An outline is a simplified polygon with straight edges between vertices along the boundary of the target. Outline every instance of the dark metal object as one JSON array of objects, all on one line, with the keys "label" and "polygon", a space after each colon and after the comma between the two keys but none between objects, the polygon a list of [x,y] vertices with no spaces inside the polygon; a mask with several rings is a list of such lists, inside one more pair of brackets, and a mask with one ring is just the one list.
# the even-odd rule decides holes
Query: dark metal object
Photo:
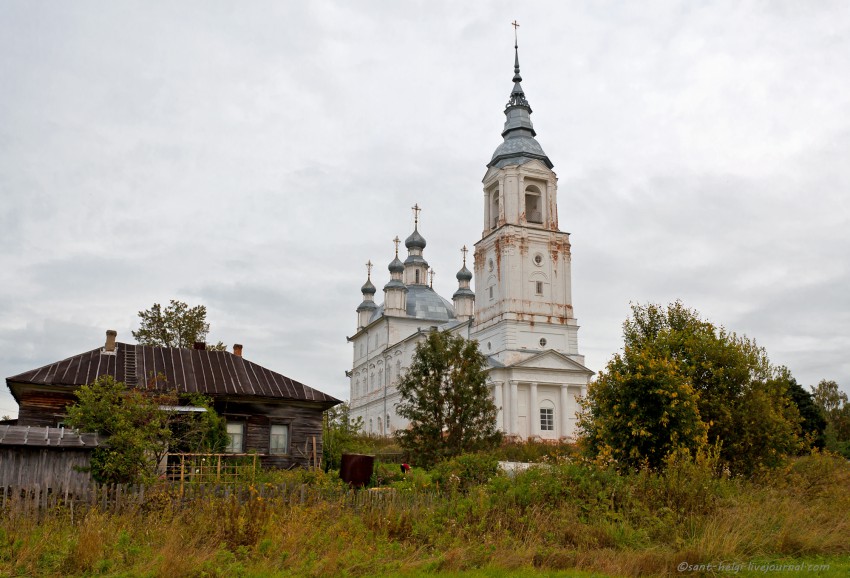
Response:
[{"label": "dark metal object", "polygon": [[353,487],[362,487],[368,484],[372,477],[374,464],[374,456],[361,454],[343,454],[341,463],[340,474],[341,479]]}]

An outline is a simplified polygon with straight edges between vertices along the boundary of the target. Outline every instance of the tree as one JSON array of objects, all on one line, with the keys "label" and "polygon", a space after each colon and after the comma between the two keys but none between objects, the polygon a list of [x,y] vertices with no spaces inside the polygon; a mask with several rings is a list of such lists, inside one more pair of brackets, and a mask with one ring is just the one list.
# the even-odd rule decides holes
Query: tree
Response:
[{"label": "tree", "polygon": [[[761,467],[778,465],[785,455],[797,452],[801,446],[799,410],[790,397],[787,370],[771,367],[765,351],[749,339],[716,327],[677,301],[665,308],[657,305],[632,305],[632,317],[624,323],[624,353],[615,357],[589,388],[580,425],[586,447],[594,456],[610,447],[622,467],[635,467],[648,460],[654,465],[658,463],[659,453],[669,452],[676,444],[692,451],[699,447],[699,431],[692,422],[697,416],[705,428],[707,444],[720,447],[720,459],[734,473],[750,474]],[[661,445],[658,449],[651,449],[650,439]],[[617,405],[613,414],[607,411]]]},{"label": "tree", "polygon": [[132,483],[149,482],[155,479],[160,462],[168,451],[177,449],[196,452],[222,449],[227,441],[226,427],[223,419],[218,416],[203,396],[191,396],[190,403],[207,411],[185,414],[175,410],[181,398],[172,390],[159,389],[156,379],[147,390],[128,388],[110,376],[102,376],[91,384],[82,386],[76,393],[78,401],[68,408],[68,424],[78,429],[103,434],[107,439],[106,444],[93,451],[91,465],[93,477],[101,483]]},{"label": "tree", "polygon": [[364,448],[357,442],[362,426],[362,416],[355,419],[350,418],[350,404],[346,402],[331,408],[324,412],[323,419],[323,458],[325,471],[332,469],[339,469],[341,465],[341,455],[347,451],[358,451]]},{"label": "tree", "polygon": [[429,466],[443,459],[463,453],[489,449],[499,444],[502,436],[496,427],[497,410],[490,396],[486,373],[486,359],[478,348],[477,342],[436,330],[429,333],[425,340],[418,344],[410,368],[397,385],[402,398],[397,408],[398,414],[411,422],[409,428],[396,434],[402,447],[410,453],[418,464]]},{"label": "tree", "polygon": [[834,380],[821,380],[817,386],[811,388],[813,401],[821,412],[827,424],[824,433],[825,445],[827,449],[840,453],[850,460],[850,405],[847,394],[839,389],[839,385]]},{"label": "tree", "polygon": [[796,406],[800,415],[802,435],[806,437],[809,446],[824,450],[826,444],[825,431],[827,427],[827,422],[821,409],[815,402],[813,396],[801,386],[797,382],[786,368],[779,368],[784,374],[781,378],[787,381],[789,396]]},{"label": "tree", "polygon": [[[197,342],[205,341],[210,328],[206,320],[206,307],[202,305],[190,307],[184,302],[171,299],[169,306],[164,309],[156,302],[149,310],[137,312],[141,320],[139,330],[130,332],[140,345],[182,348],[191,348]],[[208,345],[207,349],[218,350],[225,350],[226,346],[220,341],[215,345]]]}]

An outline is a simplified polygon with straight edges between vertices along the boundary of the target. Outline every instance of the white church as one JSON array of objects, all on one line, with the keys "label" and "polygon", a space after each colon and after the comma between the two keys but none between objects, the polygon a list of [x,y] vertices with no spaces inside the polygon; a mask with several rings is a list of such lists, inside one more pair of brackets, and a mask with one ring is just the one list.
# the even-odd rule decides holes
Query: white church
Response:
[{"label": "white church", "polygon": [[[408,255],[402,263],[398,255],[400,239],[396,238],[396,256],[388,265],[390,280],[383,286],[384,300],[380,305],[373,299],[377,291],[371,280],[371,262],[366,283],[362,287],[363,302],[357,307],[357,331],[348,339],[353,345],[353,367],[349,373],[351,417],[362,417],[366,433],[385,436],[408,425],[394,410],[401,399],[395,386],[410,364],[418,342],[432,329],[449,331],[477,341],[488,362],[490,387],[498,413],[498,427],[510,438],[555,440],[574,437],[576,427],[577,397],[584,395],[593,372],[586,367],[578,348],[578,327],[571,300],[571,259],[569,234],[558,229],[557,180],[553,165],[536,139],[530,116],[532,112],[521,85],[518,52],[515,45],[514,85],[506,109],[502,143],[495,149],[483,179],[483,233],[475,245],[473,274],[466,267],[466,247],[462,267],[456,276],[460,286],[450,301],[437,294],[429,285],[429,266],[423,255],[427,242],[418,230],[418,205],[414,207],[414,231],[404,242]],[[474,275],[474,290],[469,287]]]}]

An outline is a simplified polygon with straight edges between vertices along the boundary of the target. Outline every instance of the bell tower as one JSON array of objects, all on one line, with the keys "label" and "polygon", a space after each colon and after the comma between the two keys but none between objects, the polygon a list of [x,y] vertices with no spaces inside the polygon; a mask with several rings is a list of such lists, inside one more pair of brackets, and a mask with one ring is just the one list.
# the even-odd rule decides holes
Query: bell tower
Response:
[{"label": "bell tower", "polygon": [[530,117],[532,110],[522,88],[516,41],[513,87],[504,112],[506,119],[502,133],[503,141],[494,152],[483,180],[483,206],[484,226],[481,239],[476,243],[474,256],[475,310],[472,337],[479,341],[482,351],[506,365],[513,364],[540,352],[554,350],[580,363],[585,360],[578,352],[577,335],[578,327],[572,307],[569,234],[559,229],[557,207],[557,179],[552,163],[538,142]]}]

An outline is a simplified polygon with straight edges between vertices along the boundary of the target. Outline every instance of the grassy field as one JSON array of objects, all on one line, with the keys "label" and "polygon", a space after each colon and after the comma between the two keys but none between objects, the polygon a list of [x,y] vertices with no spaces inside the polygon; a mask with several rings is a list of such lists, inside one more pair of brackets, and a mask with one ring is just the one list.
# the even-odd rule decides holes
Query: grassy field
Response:
[{"label": "grassy field", "polygon": [[485,458],[469,458],[432,475],[415,469],[406,479],[386,471],[380,498],[356,501],[334,476],[310,471],[272,474],[265,482],[310,489],[304,502],[273,493],[264,496],[254,489],[246,500],[218,496],[173,508],[172,488],[151,492],[145,504],[125,512],[77,511],[73,523],[66,507],[44,512],[40,520],[5,513],[0,521],[0,576],[248,576],[513,576],[845,576],[850,575],[850,467],[846,460],[818,454],[798,459],[755,480],[717,478],[707,465],[684,460],[671,464],[664,475],[646,471],[623,475],[607,469],[562,458],[514,476],[480,474],[488,468]]}]

